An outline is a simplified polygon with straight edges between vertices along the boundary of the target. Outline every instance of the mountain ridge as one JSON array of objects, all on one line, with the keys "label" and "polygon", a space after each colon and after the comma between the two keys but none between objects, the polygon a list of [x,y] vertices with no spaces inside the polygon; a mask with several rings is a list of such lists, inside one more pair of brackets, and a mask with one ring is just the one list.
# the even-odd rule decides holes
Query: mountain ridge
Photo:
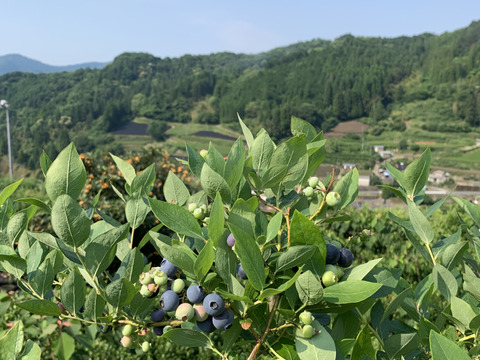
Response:
[{"label": "mountain ridge", "polygon": [[33,74],[46,73],[52,73],[65,71],[70,72],[75,70],[88,68],[93,69],[100,69],[107,65],[107,62],[89,62],[77,64],[60,66],[47,64],[20,54],[7,54],[0,56],[0,75],[7,74],[12,72],[35,73]]}]

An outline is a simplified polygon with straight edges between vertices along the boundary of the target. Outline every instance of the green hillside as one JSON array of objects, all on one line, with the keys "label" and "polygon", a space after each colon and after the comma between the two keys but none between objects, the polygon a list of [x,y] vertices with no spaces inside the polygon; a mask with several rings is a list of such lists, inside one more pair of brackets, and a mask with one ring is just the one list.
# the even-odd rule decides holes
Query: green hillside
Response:
[{"label": "green hillside", "polygon": [[[36,166],[42,149],[53,156],[72,139],[81,152],[99,148],[121,150],[112,132],[135,118],[146,118],[151,124],[150,129],[160,128],[164,123],[237,124],[237,111],[249,126],[255,128],[266,127],[274,139],[280,140],[288,134],[290,115],[295,115],[309,121],[318,129],[327,130],[344,121],[358,119],[369,126],[368,136],[373,137],[393,133],[397,134],[408,133],[413,142],[416,136],[435,137],[445,143],[445,136],[459,136],[466,146],[473,144],[480,128],[480,21],[458,31],[437,35],[428,34],[390,39],[343,36],[333,41],[314,40],[255,55],[220,53],[204,56],[185,56],[178,58],[159,58],[145,53],[124,53],[103,69],[47,74],[8,73],[0,77],[0,97],[10,102],[16,161],[31,167]],[[7,154],[6,137],[0,137],[0,153]],[[5,124],[0,122],[0,133],[5,134]]]}]

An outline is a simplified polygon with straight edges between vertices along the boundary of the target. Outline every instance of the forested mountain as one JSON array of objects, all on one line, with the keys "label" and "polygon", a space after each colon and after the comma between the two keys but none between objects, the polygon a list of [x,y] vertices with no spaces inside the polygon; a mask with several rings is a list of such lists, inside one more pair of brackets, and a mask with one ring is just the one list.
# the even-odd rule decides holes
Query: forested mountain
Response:
[{"label": "forested mountain", "polygon": [[[82,152],[112,141],[112,136],[97,134],[111,131],[138,116],[157,121],[221,123],[237,122],[237,111],[250,126],[266,127],[273,137],[280,139],[287,134],[290,116],[294,114],[310,122],[318,128],[327,129],[341,121],[359,118],[372,125],[371,131],[381,131],[385,128],[402,129],[410,118],[397,110],[406,104],[421,102],[425,128],[434,131],[470,131],[480,126],[480,21],[460,30],[440,35],[424,34],[412,37],[386,38],[370,38],[345,35],[333,41],[313,40],[255,55],[220,53],[203,56],[185,56],[178,58],[159,58],[145,53],[126,53],[119,56],[110,64],[99,70],[82,69],[69,73],[41,74],[9,73],[0,77],[0,97],[8,100],[11,105],[16,160],[35,167],[42,148],[53,156],[72,139]],[[6,154],[6,139],[0,135],[0,151]],[[5,125],[0,121],[0,134],[4,134]]]},{"label": "forested mountain", "polygon": [[0,56],[0,75],[13,72],[44,73],[48,73],[68,71],[70,72],[82,68],[86,68],[97,69],[102,68],[108,63],[92,62],[63,66],[54,66],[43,63],[18,54],[9,54]]}]

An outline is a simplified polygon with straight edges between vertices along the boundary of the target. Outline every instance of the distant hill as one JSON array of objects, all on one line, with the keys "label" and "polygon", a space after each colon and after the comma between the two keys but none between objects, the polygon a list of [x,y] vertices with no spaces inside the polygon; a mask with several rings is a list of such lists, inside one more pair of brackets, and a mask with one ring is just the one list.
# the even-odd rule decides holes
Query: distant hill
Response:
[{"label": "distant hill", "polygon": [[[152,122],[169,122],[237,125],[237,111],[254,132],[263,127],[278,141],[290,134],[290,116],[295,115],[326,131],[342,122],[357,120],[369,125],[368,135],[408,132],[418,136],[419,131],[428,134],[477,133],[480,129],[480,22],[475,21],[465,28],[439,35],[425,34],[409,37],[390,38],[342,36],[332,41],[317,39],[251,55],[224,52],[206,55],[159,58],[147,53],[125,53],[116,57],[113,62],[99,69],[79,69],[73,72],[42,74],[11,72],[0,76],[0,99],[9,100],[16,162],[36,167],[43,148],[52,158],[73,139],[79,151],[92,151],[112,144],[114,131],[137,117],[145,118]],[[0,120],[0,154],[5,154],[7,148],[4,122]],[[40,71],[30,67],[29,72]]]},{"label": "distant hill", "polygon": [[70,72],[82,68],[101,69],[108,63],[92,62],[63,66],[56,66],[45,64],[39,61],[17,54],[8,54],[6,55],[0,56],[0,75],[12,72],[39,73],[51,73],[67,71]]}]

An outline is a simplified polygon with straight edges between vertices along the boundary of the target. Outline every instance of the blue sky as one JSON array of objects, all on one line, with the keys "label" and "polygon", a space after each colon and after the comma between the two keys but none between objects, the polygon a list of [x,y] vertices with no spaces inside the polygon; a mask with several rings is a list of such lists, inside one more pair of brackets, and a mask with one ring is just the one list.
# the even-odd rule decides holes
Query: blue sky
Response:
[{"label": "blue sky", "polygon": [[223,0],[173,0],[169,1],[157,0],[43,0],[4,0],[0,8],[0,55],[16,53],[53,65],[65,65],[93,61],[112,61],[114,57],[126,51],[147,52],[160,57],[176,57],[186,54],[207,54],[224,51],[250,53],[258,53],[294,43],[318,38],[331,40],[348,33],[357,36],[396,37],[404,35],[410,36],[427,32],[439,34],[468,26],[473,21],[480,20],[480,0],[328,0],[299,0],[295,1],[245,0],[241,1]]}]

